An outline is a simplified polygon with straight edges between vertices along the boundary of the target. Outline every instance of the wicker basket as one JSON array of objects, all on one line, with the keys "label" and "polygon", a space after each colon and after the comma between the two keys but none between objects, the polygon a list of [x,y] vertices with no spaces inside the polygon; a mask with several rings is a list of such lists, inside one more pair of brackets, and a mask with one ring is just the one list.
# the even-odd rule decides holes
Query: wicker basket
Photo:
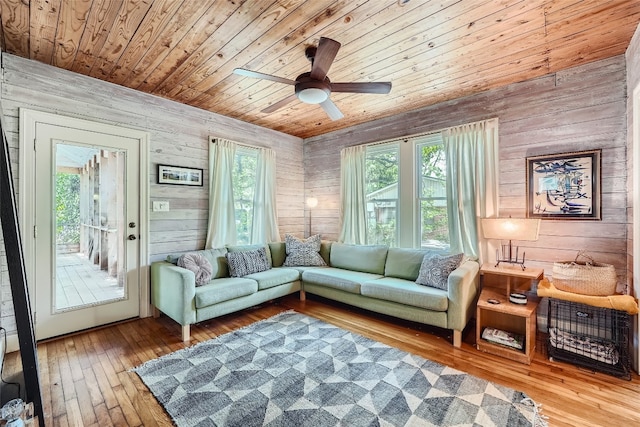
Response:
[{"label": "wicker basket", "polygon": [[[574,261],[555,262],[553,266],[553,274],[552,280],[555,287],[560,290],[579,294],[597,296],[606,296],[615,294],[617,285],[617,278],[615,269],[613,265],[595,262],[592,258],[580,251]],[[577,261],[580,256],[590,259],[586,262]]]}]

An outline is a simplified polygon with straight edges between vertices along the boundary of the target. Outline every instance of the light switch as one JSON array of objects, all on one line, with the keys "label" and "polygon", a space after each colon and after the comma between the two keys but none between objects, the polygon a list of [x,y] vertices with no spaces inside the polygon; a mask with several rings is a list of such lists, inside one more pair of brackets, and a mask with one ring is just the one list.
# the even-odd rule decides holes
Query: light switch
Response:
[{"label": "light switch", "polygon": [[153,212],[167,212],[170,210],[169,203],[168,201],[153,201]]}]

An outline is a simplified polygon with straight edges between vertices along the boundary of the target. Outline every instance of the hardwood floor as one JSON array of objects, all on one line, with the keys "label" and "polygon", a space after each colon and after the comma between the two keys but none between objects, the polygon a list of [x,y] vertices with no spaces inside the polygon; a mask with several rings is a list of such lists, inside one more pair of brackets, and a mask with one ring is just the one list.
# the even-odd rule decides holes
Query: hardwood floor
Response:
[{"label": "hardwood floor", "polygon": [[[549,417],[549,426],[624,426],[640,424],[640,379],[635,372],[631,382],[599,373],[595,373],[566,364],[549,362],[543,352],[544,341],[540,338],[533,363],[529,366],[479,352],[474,346],[475,334],[472,323],[465,332],[462,349],[453,348],[449,331],[418,325],[309,296],[306,302],[301,302],[295,294],[273,302],[192,326],[192,345],[290,309],[315,317],[343,328],[469,373],[525,392],[542,406],[542,412]],[[134,320],[38,344],[41,382],[47,426],[169,426],[173,423],[136,374],[128,371],[133,367],[152,359],[185,347],[180,338],[180,327],[165,315],[157,319],[149,318]],[[7,354],[5,376],[20,369],[19,353]]]}]

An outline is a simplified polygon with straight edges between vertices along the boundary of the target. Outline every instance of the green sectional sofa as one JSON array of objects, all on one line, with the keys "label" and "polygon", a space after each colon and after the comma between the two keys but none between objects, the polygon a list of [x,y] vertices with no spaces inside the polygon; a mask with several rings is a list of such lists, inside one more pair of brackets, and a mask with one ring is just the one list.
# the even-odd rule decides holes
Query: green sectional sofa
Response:
[{"label": "green sectional sofa", "polygon": [[182,326],[182,340],[189,340],[191,324],[210,319],[299,291],[302,300],[310,293],[376,312],[408,320],[453,330],[453,345],[460,347],[462,331],[474,313],[479,283],[479,264],[466,258],[447,278],[447,291],[415,283],[423,259],[428,250],[394,248],[378,245],[350,245],[339,243],[323,242],[319,253],[328,265],[323,267],[296,266],[282,267],[286,257],[285,243],[271,243],[266,245],[268,258],[272,268],[242,277],[230,277],[225,253],[231,252],[255,250],[257,246],[239,246],[198,251],[213,265],[212,280],[201,286],[196,286],[194,272],[175,265],[180,254],[170,256],[164,261],[153,262],[151,268],[151,295],[156,315],[163,312]]}]

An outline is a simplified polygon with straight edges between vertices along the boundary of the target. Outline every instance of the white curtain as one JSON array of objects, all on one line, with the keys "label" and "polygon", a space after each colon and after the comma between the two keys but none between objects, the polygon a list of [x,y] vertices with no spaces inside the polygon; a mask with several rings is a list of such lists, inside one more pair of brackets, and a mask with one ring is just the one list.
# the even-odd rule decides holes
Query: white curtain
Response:
[{"label": "white curtain", "polygon": [[341,150],[341,229],[339,239],[342,242],[352,244],[366,244],[366,218],[365,189],[365,170],[366,146],[361,145],[347,148]]},{"label": "white curtain", "polygon": [[236,144],[228,140],[217,138],[210,143],[209,164],[209,215],[207,237],[205,247],[210,248],[221,247],[228,244],[232,245],[236,244],[235,214],[232,181]]},{"label": "white curtain", "polygon": [[451,252],[462,252],[468,255],[477,257],[482,261],[487,261],[489,248],[485,239],[481,239],[480,218],[497,216],[499,204],[498,195],[498,129],[497,118],[492,120],[468,124],[444,130],[442,134],[444,140],[447,162],[447,206]]},{"label": "white curtain", "polygon": [[256,185],[254,194],[253,213],[251,240],[251,244],[270,242],[275,242],[280,241],[280,237],[277,219],[276,198],[276,158],[275,153],[272,149],[260,148],[258,150],[256,174]]}]

